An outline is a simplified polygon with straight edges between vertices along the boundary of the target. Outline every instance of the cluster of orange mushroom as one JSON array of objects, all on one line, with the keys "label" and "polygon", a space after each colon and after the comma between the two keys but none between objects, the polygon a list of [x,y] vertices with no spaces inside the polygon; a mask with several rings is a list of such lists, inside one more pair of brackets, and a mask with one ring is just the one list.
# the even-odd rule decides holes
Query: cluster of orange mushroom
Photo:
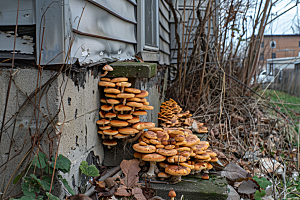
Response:
[{"label": "cluster of orange mushroom", "polygon": [[[145,161],[150,163],[149,171],[147,173],[148,178],[160,177],[161,178],[168,178],[172,176],[178,177],[185,176],[191,173],[198,173],[204,170],[212,169],[210,162],[218,162],[217,154],[210,150],[208,150],[209,144],[207,141],[201,141],[191,130],[182,128],[159,128],[155,127],[143,132],[138,141],[139,143],[133,144],[133,149],[136,151],[134,155],[135,157],[140,159],[141,162]],[[161,172],[154,174],[156,162],[161,170]],[[208,175],[204,173],[203,178],[205,179],[209,179]]]},{"label": "cluster of orange mushroom", "polygon": [[109,149],[112,146],[117,145],[116,139],[124,139],[133,136],[145,128],[150,128],[155,126],[155,124],[150,122],[140,122],[139,115],[146,115],[148,110],[154,110],[153,106],[149,106],[149,102],[144,98],[148,96],[148,92],[144,90],[140,90],[135,88],[131,88],[131,83],[128,82],[128,78],[124,77],[112,78],[108,78],[104,77],[108,71],[113,71],[112,67],[108,65],[103,66],[104,74],[101,74],[101,79],[98,85],[104,88],[105,97],[101,99],[101,111],[99,112],[101,119],[96,122],[99,127],[98,133],[102,135],[103,140],[103,144],[108,146]]},{"label": "cluster of orange mushroom", "polygon": [[163,102],[161,106],[160,107],[160,111],[158,114],[158,120],[160,121],[159,125],[163,127],[189,127],[192,125],[193,119],[189,118],[192,116],[189,111],[183,112],[182,113],[182,108],[172,99],[168,100],[170,101]]}]

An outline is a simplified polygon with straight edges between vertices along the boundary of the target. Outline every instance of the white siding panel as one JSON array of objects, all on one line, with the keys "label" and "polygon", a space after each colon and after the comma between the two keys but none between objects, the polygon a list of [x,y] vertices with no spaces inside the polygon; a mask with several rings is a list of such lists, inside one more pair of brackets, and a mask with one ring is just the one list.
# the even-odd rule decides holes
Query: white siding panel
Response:
[{"label": "white siding panel", "polygon": [[[104,10],[90,3],[87,3],[78,29],[80,31],[86,33],[97,35],[113,38],[124,40],[132,42],[136,42],[135,31],[135,25],[124,21]],[[82,0],[73,0],[69,2],[71,6],[73,27],[75,30],[77,27],[82,10],[86,2]]]},{"label": "white siding panel", "polygon": [[166,28],[167,31],[170,32],[169,27],[169,23],[160,13],[159,16],[159,20],[163,27]]},{"label": "white siding panel", "polygon": [[168,48],[170,48],[169,44],[164,41],[161,39],[160,38],[159,45],[159,49],[168,54],[170,54],[170,49]]},{"label": "white siding panel", "polygon": [[72,57],[74,57],[78,58],[81,64],[97,62],[98,61],[105,58],[111,57],[123,59],[134,56],[135,54],[134,45],[130,44],[123,43],[121,42],[108,40],[81,35],[77,35],[73,45],[72,52]]},{"label": "white siding panel", "polygon": [[[123,17],[124,17],[132,21],[134,21],[136,22],[135,12],[134,10],[134,6],[127,0],[94,0],[95,2],[99,4],[116,13],[117,13]],[[75,0],[71,0],[73,1]]]}]

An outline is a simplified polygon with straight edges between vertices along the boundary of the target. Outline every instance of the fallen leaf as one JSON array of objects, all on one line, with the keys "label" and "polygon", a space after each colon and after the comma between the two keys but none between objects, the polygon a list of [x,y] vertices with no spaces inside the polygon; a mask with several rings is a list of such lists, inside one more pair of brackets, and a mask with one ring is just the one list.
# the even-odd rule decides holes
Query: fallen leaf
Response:
[{"label": "fallen leaf", "polygon": [[116,192],[115,193],[116,196],[123,196],[128,197],[132,195],[130,191],[126,191],[128,190],[124,188],[118,188]]},{"label": "fallen leaf", "polygon": [[132,189],[132,193],[136,199],[141,200],[147,200],[143,194],[142,189],[141,189],[137,187],[136,187]]},{"label": "fallen leaf", "polygon": [[133,188],[135,185],[136,187],[139,180],[138,173],[141,169],[139,166],[140,161],[136,159],[131,159],[133,160],[123,160],[120,165],[120,166],[122,170],[125,175],[125,178],[120,182],[125,183],[126,188]]},{"label": "fallen leaf", "polygon": [[230,190],[228,194],[228,199],[233,200],[240,200],[240,196],[236,191],[231,185],[228,185],[228,189]]},{"label": "fallen leaf", "polygon": [[238,192],[244,194],[252,194],[256,192],[257,188],[259,188],[259,186],[251,180],[247,180],[249,181],[243,181],[238,188]]},{"label": "fallen leaf", "polygon": [[245,178],[251,176],[248,172],[236,164],[237,163],[231,162],[221,171],[221,176],[224,177],[225,177],[231,181],[235,181],[241,178]]}]

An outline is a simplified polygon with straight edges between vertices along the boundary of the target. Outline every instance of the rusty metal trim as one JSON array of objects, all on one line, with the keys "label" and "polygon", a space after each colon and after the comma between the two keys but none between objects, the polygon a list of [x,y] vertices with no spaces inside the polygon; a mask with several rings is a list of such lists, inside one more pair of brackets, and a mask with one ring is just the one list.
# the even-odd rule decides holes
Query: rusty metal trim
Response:
[{"label": "rusty metal trim", "polygon": [[75,29],[73,29],[73,32],[78,34],[81,35],[93,37],[103,39],[109,40],[122,42],[130,44],[137,44],[137,42],[130,41],[114,38],[104,36],[96,35],[88,33],[86,33],[79,31]]},{"label": "rusty metal trim", "polygon": [[135,25],[137,24],[137,22],[130,20],[116,13],[109,9],[98,3],[93,0],[88,0],[88,2],[106,11],[116,17],[122,20]]}]

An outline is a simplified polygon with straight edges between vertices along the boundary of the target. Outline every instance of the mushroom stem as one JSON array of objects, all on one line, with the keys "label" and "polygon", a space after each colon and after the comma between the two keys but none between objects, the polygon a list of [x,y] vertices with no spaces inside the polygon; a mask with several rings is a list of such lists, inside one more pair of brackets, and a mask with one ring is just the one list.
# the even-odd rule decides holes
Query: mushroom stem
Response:
[{"label": "mushroom stem", "polygon": [[115,113],[115,111],[114,104],[112,104],[113,113]]},{"label": "mushroom stem", "polygon": [[124,90],[125,86],[121,86],[121,93],[124,93]]},{"label": "mushroom stem", "polygon": [[126,103],[126,98],[124,98],[123,101],[123,105],[127,104]]},{"label": "mushroom stem", "polygon": [[135,107],[132,107],[132,111],[130,113],[131,115],[134,111]]},{"label": "mushroom stem", "polygon": [[155,162],[150,162],[150,166],[148,171],[147,174],[149,177],[155,177],[155,172],[154,174],[155,166]]},{"label": "mushroom stem", "polygon": [[108,71],[106,71],[108,70],[104,71],[103,75],[102,73],[101,76],[102,77],[103,77],[107,75]]},{"label": "mushroom stem", "polygon": [[110,135],[109,138],[112,139],[113,139],[112,135]]}]

